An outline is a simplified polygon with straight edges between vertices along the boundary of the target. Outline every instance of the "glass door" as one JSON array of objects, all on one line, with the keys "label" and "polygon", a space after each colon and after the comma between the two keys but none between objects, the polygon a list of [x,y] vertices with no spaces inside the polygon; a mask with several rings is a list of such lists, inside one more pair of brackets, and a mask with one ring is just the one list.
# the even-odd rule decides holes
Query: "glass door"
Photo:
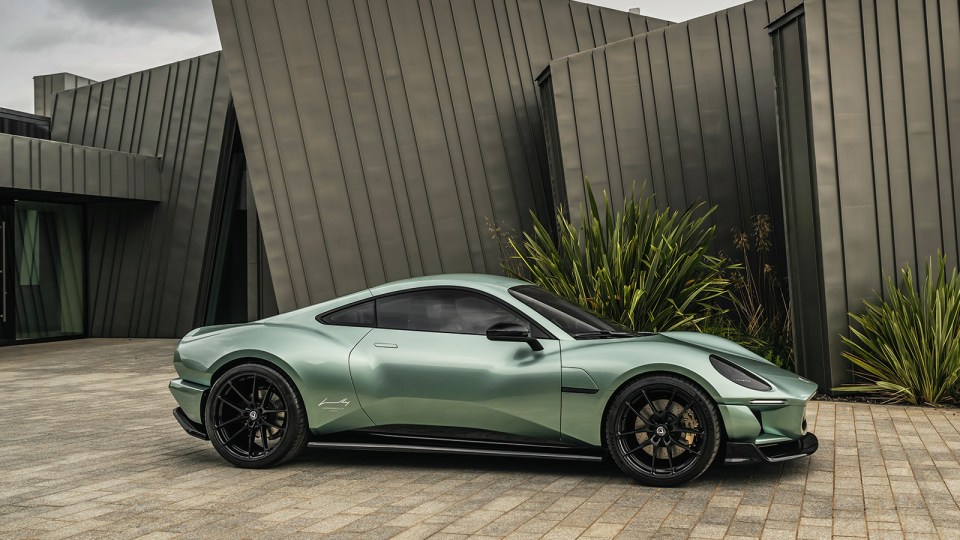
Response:
[{"label": "glass door", "polygon": [[84,330],[84,267],[82,237],[82,211],[78,205],[19,201],[3,205],[0,230],[2,234],[3,254],[0,269],[3,273],[2,294],[3,305],[0,309],[0,322],[4,340],[20,340],[43,339],[82,335]]}]

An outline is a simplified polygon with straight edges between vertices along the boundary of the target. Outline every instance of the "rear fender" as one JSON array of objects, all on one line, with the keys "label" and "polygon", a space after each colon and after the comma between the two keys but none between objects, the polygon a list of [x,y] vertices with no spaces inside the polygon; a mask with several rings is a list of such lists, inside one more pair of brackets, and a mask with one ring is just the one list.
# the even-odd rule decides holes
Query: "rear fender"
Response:
[{"label": "rear fender", "polygon": [[175,364],[181,377],[210,387],[214,375],[242,362],[251,361],[273,366],[285,374],[299,392],[304,404],[310,429],[319,433],[371,426],[372,422],[360,408],[349,372],[348,357],[350,351],[369,329],[362,328],[337,327],[331,330],[324,328],[317,330],[294,325],[255,324],[229,329],[189,342],[182,342],[178,349]]}]

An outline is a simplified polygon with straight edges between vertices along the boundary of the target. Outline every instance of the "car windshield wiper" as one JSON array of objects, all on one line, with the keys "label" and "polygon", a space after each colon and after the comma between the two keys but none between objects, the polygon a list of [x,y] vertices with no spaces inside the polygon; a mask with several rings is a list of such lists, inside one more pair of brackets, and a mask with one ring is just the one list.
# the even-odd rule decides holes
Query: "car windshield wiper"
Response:
[{"label": "car windshield wiper", "polygon": [[575,339],[592,339],[613,338],[634,337],[637,335],[631,332],[603,330],[598,330],[596,331],[590,331],[577,333],[572,335]]}]

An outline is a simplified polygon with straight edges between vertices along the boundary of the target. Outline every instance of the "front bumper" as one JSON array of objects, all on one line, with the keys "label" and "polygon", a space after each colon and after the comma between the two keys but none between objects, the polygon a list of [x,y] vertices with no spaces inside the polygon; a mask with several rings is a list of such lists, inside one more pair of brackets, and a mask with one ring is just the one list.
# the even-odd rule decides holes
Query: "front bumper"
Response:
[{"label": "front bumper", "polygon": [[744,464],[768,462],[773,463],[786,461],[812,455],[818,448],[818,440],[813,433],[808,433],[797,440],[768,445],[758,446],[754,443],[740,442],[727,442],[724,464]]}]

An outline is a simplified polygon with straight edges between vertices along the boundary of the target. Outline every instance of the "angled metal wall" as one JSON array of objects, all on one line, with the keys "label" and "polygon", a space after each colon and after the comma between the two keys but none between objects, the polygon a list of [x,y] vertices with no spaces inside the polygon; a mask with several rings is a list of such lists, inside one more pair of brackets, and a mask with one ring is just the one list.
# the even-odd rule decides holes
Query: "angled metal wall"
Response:
[{"label": "angled metal wall", "polygon": [[842,359],[830,357],[823,296],[823,270],[816,187],[814,174],[813,143],[809,82],[804,18],[795,16],[803,11],[798,7],[775,24],[776,29],[771,34],[774,48],[781,172],[790,294],[793,321],[795,356],[798,372],[815,381],[825,389],[831,386],[831,372],[840,368]]},{"label": "angled metal wall", "polygon": [[[848,334],[848,312],[862,311],[863,299],[872,299],[882,290],[884,275],[896,275],[901,266],[922,267],[927,258],[941,249],[955,266],[960,243],[958,220],[960,206],[960,11],[957,0],[806,0],[802,10],[774,27],[772,34],[778,60],[779,107],[784,112],[780,128],[785,182],[797,195],[797,226],[787,235],[804,241],[790,245],[792,279],[798,283],[793,296],[795,315],[813,319],[797,336],[810,355],[826,355],[808,360],[831,366],[820,383],[830,387],[851,380],[850,364],[839,357],[843,349],[840,336]],[[806,242],[806,223],[815,225],[818,243]]]},{"label": "angled metal wall", "polygon": [[534,78],[551,59],[662,27],[665,22],[563,0],[318,0],[213,0],[279,308],[286,310],[387,281],[417,275],[455,271],[499,272],[499,251],[488,229],[488,221],[516,230],[528,226],[530,211],[546,212],[551,204],[544,189],[547,161]]},{"label": "angled metal wall", "polygon": [[[682,209],[700,200],[719,207],[713,217],[722,249],[732,248],[732,229],[749,230],[752,215],[770,215],[779,234],[783,231],[777,145],[772,52],[765,26],[799,0],[758,0],[736,7],[551,62],[549,75],[542,78],[542,92],[553,95],[559,156],[550,172],[555,189],[566,192],[569,210],[577,215],[585,202],[584,178],[588,180],[595,193],[607,190],[616,207],[634,187],[655,193],[658,206]],[[782,272],[784,264],[782,242],[777,242],[775,259]]]},{"label": "angled metal wall", "polygon": [[49,139],[50,121],[49,117],[41,116],[3,108],[0,108],[0,133],[43,139]]},{"label": "angled metal wall", "polygon": [[35,114],[48,117],[52,116],[56,93],[61,91],[73,89],[92,84],[97,81],[69,73],[56,73],[54,74],[42,75],[34,77],[34,90]]},{"label": "angled metal wall", "polygon": [[24,195],[28,192],[42,192],[48,194],[95,197],[104,197],[131,200],[160,201],[159,176],[159,160],[154,157],[85,147],[58,142],[0,133],[0,190],[9,195]]},{"label": "angled metal wall", "polygon": [[182,335],[194,326],[200,280],[207,245],[213,195],[217,181],[225,123],[230,105],[229,83],[218,52],[56,94],[51,135],[53,140],[160,158],[158,186],[160,204],[147,207],[126,203],[96,203],[87,207],[88,282],[88,331],[91,336],[171,337]]}]

